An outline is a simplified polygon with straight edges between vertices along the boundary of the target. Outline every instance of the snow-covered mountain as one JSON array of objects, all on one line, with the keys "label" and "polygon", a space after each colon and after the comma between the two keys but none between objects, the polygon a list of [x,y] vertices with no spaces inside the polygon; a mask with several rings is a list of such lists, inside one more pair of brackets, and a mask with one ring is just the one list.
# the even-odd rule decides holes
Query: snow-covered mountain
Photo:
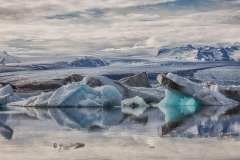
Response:
[{"label": "snow-covered mountain", "polygon": [[143,59],[121,58],[104,58],[88,57],[84,57],[82,58],[77,58],[73,61],[69,62],[68,65],[72,67],[97,67],[113,65],[119,63],[126,64],[141,63],[148,62],[148,61]]},{"label": "snow-covered mountain", "polygon": [[208,46],[196,48],[191,45],[187,45],[187,46],[176,47],[172,48],[163,48],[158,51],[157,57],[162,59],[163,60],[178,60],[197,61],[232,61],[236,60],[237,61],[240,57],[239,53],[240,51],[240,46],[235,45],[230,47],[210,47]]},{"label": "snow-covered mountain", "polygon": [[85,57],[80,59],[76,58],[76,60],[69,62],[68,65],[72,67],[97,67],[109,65],[108,62],[105,61],[98,58],[92,57]]},{"label": "snow-covered mountain", "polygon": [[15,57],[11,55],[10,55],[5,51],[1,52],[0,50],[0,65],[4,65],[10,63],[20,63],[20,59],[19,61],[18,58]]}]

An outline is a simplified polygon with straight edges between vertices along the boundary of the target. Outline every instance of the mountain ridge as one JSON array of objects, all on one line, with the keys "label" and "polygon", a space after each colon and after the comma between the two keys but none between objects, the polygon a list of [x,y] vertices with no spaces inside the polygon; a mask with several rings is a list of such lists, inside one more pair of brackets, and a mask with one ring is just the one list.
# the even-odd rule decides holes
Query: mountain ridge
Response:
[{"label": "mountain ridge", "polygon": [[17,57],[10,55],[5,51],[1,52],[0,50],[0,64],[5,65],[5,64],[14,63],[21,63],[21,62],[20,59],[19,61]]},{"label": "mountain ridge", "polygon": [[200,61],[234,61],[239,59],[237,58],[235,59],[230,56],[234,56],[234,52],[239,51],[240,51],[240,46],[234,45],[230,47],[214,47],[210,46],[198,47],[199,48],[194,47],[190,44],[186,46],[185,46],[169,48],[163,48],[159,49],[158,53],[156,57],[170,60],[181,60]]}]

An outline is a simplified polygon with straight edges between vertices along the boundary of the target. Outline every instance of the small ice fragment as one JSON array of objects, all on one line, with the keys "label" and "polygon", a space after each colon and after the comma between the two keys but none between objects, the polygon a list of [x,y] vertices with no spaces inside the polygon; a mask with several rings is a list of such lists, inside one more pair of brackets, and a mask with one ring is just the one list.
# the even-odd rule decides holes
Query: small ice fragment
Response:
[{"label": "small ice fragment", "polygon": [[135,97],[130,99],[126,99],[121,102],[121,109],[123,113],[132,114],[138,116],[144,113],[144,112],[149,106],[143,99],[137,96]]}]

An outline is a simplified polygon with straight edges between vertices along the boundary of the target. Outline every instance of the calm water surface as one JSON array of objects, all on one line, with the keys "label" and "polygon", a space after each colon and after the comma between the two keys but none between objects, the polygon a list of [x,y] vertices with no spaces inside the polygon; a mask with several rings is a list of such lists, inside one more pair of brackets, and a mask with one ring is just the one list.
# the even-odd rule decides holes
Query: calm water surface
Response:
[{"label": "calm water surface", "polygon": [[[0,109],[0,160],[22,159],[26,160],[39,159],[145,159],[240,159],[240,154],[239,150],[240,144],[239,138],[240,128],[240,107],[233,108],[228,106],[223,107],[211,106],[205,108],[197,114],[181,119],[181,125],[171,132],[174,134],[164,136],[163,138],[159,137],[159,128],[165,124],[165,116],[157,107],[149,107],[143,114],[138,117],[122,113],[120,108],[102,109],[104,108],[77,108],[73,107],[65,108],[44,108],[6,107],[2,106]],[[84,143],[85,147],[76,149],[69,146],[78,143]],[[53,148],[55,142],[59,147]],[[60,149],[59,144],[66,145]]]}]

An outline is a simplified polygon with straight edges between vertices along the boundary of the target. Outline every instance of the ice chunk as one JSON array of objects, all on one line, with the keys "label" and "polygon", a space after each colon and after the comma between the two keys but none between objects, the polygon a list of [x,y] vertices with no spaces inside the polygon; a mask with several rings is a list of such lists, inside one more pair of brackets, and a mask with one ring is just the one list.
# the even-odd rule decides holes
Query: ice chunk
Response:
[{"label": "ice chunk", "polygon": [[144,112],[149,106],[143,99],[137,96],[135,97],[130,99],[126,99],[121,102],[121,109],[123,113],[132,114],[138,116],[144,113]]},{"label": "ice chunk", "polygon": [[89,92],[89,94],[94,94],[93,91],[95,90],[90,89],[88,90],[89,87],[85,85],[81,85],[77,83],[73,83],[71,84],[65,85],[56,90],[50,98],[49,97],[48,104],[50,106],[58,106],[64,102],[67,99],[71,96],[75,96],[76,99],[77,97],[77,94],[75,94],[79,91],[82,96],[83,97],[78,97],[79,99],[84,100],[82,99],[87,99],[86,95],[87,93],[87,89]]},{"label": "ice chunk", "polygon": [[50,92],[46,93],[42,92],[38,97],[37,95],[37,99],[34,101],[33,106],[44,106],[48,105],[48,101],[51,96],[52,96],[53,92]]},{"label": "ice chunk", "polygon": [[165,93],[166,97],[158,104],[158,106],[160,109],[165,115],[165,121],[167,122],[171,122],[176,121],[180,119],[185,116],[193,114],[197,111],[198,111],[202,108],[203,104],[201,101],[197,100],[192,97],[189,97],[185,96],[182,94],[173,90],[166,89]]},{"label": "ice chunk", "polygon": [[162,75],[158,75],[158,78],[157,78],[160,84],[164,86],[168,89],[170,90],[174,90],[185,96],[190,97],[190,96],[201,101],[204,105],[235,105],[239,104],[239,103],[235,101],[228,98],[222,94],[218,92],[213,91],[207,88],[205,88],[200,85],[183,78],[177,75],[170,73],[169,72],[167,76]]},{"label": "ice chunk", "polygon": [[161,101],[165,96],[165,94],[163,89],[153,88],[136,87],[133,87],[125,86],[129,91],[128,98],[131,98],[137,96],[143,98],[145,102],[150,103],[154,102],[157,103]]},{"label": "ice chunk", "polygon": [[211,85],[209,88],[212,90],[216,92],[220,92],[221,93],[227,97],[234,100],[239,101],[240,101],[240,86],[225,86],[215,85]]},{"label": "ice chunk", "polygon": [[13,91],[12,87],[10,85],[6,85],[6,86],[1,88],[0,91],[0,97],[13,95],[14,94]]},{"label": "ice chunk", "polygon": [[116,106],[120,105],[122,98],[122,96],[117,89],[111,86],[102,86],[104,87],[100,87],[101,95],[103,97],[101,97],[103,101],[103,106]]},{"label": "ice chunk", "polygon": [[1,88],[0,89],[0,105],[6,104],[12,102],[20,101],[21,99],[21,97],[16,94],[14,94],[12,87],[9,85],[7,85]]},{"label": "ice chunk", "polygon": [[115,87],[122,95],[123,99],[130,98],[134,98],[132,97],[138,96],[144,99],[144,101],[149,102],[147,103],[155,102],[157,103],[161,101],[164,97],[164,91],[160,89],[147,88],[141,87],[132,87],[125,85],[122,84],[116,81],[110,80],[109,78],[102,76],[87,76],[83,79],[82,83],[88,84],[88,85],[92,87],[108,85]]},{"label": "ice chunk", "polygon": [[[122,96],[117,89],[111,86],[106,85],[106,86],[99,87],[95,88],[96,89],[90,87],[85,84],[81,84],[79,89],[77,91],[67,98],[61,103],[55,103],[61,106],[117,106],[121,104]],[[56,96],[54,99],[54,95],[50,98],[50,102],[49,105],[53,105],[55,104],[53,100],[58,99],[56,98],[60,96]],[[64,99],[64,97],[60,97],[62,98]]]},{"label": "ice chunk", "polygon": [[116,106],[121,104],[122,96],[117,89],[111,86],[106,85],[101,87],[93,88],[90,87],[85,84],[75,83],[70,83],[72,84],[65,85],[56,90],[55,92],[43,93],[39,96],[31,97],[23,101],[8,104],[10,105],[21,106]]}]

